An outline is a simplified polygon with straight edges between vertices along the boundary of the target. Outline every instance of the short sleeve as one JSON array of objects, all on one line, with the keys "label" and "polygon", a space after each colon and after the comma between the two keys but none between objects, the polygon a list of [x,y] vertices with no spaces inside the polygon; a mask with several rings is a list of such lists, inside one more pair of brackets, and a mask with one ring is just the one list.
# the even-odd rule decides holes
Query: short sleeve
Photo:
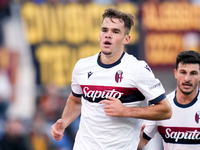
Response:
[{"label": "short sleeve", "polygon": [[149,140],[154,137],[154,135],[158,132],[157,125],[157,121],[144,120],[143,125],[144,123],[145,127],[143,133],[143,137],[148,140]]},{"label": "short sleeve", "polygon": [[146,98],[151,104],[154,104],[160,101],[166,97],[165,92],[165,91],[162,84],[159,79],[155,78],[155,76],[150,68],[145,61],[140,61],[139,64],[140,68],[139,66],[137,78],[135,82],[137,86],[137,87]]},{"label": "short sleeve", "polygon": [[78,81],[78,76],[79,74],[78,69],[79,71],[78,67],[79,68],[80,61],[78,61],[75,66],[72,73],[72,81],[71,86],[72,94],[77,97],[81,97],[82,93],[82,90],[80,85]]}]

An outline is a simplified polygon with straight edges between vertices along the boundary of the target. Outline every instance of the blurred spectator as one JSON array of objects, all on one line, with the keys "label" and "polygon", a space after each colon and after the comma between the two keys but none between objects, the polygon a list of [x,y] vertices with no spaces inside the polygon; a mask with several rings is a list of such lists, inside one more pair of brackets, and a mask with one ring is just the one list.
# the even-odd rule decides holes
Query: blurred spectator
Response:
[{"label": "blurred spectator", "polygon": [[79,0],[79,3],[85,5],[83,4],[87,4],[93,1],[94,0]]},{"label": "blurred spectator", "polygon": [[78,0],[66,0],[67,3],[78,3],[80,1]]},{"label": "blurred spectator", "polygon": [[176,2],[190,2],[190,0],[173,0]]},{"label": "blurred spectator", "polygon": [[3,26],[2,28],[3,21],[6,17],[10,16],[9,4],[9,0],[0,0],[0,46],[3,45],[4,39],[3,41],[4,37],[3,32]]},{"label": "blurred spectator", "polygon": [[114,0],[93,0],[93,2],[94,2],[101,5],[109,5],[114,3]]},{"label": "blurred spectator", "polygon": [[199,6],[200,8],[200,0],[191,0],[191,4],[192,3]]},{"label": "blurred spectator", "polygon": [[12,85],[11,80],[8,73],[8,68],[9,54],[6,49],[6,48],[3,47],[4,43],[4,39],[3,24],[6,18],[10,16],[10,7],[9,9],[10,0],[0,0],[0,121],[4,120],[5,118],[6,112],[10,102],[13,95],[12,90]]},{"label": "blurred spectator", "polygon": [[121,3],[130,2],[130,0],[115,0],[115,3]]},{"label": "blurred spectator", "polygon": [[48,122],[54,122],[61,114],[65,104],[65,98],[60,95],[59,90],[59,89],[56,85],[52,84],[48,84],[44,87],[43,92],[43,94],[42,92],[40,96],[39,94],[38,103],[38,111],[39,111],[43,112],[44,116]]},{"label": "blurred spectator", "polygon": [[23,122],[19,119],[10,119],[6,121],[5,126],[5,132],[1,139],[0,140],[0,150],[33,150],[31,145],[30,140],[26,134],[25,133],[25,128]]},{"label": "blurred spectator", "polygon": [[58,87],[54,84],[50,83],[45,86],[39,90],[39,96],[38,96],[36,112],[35,117],[33,122],[33,126],[31,130],[30,136],[34,147],[37,150],[71,150],[74,142],[76,131],[77,133],[79,122],[79,117],[78,119],[74,121],[73,125],[67,128],[65,133],[64,136],[63,140],[59,141],[55,141],[51,136],[49,131],[51,126],[56,119],[60,117],[64,108],[66,101],[68,95],[66,90],[70,90],[68,89],[64,90],[64,89]]},{"label": "blurred spectator", "polygon": [[37,112],[36,113],[35,117],[32,122],[32,127],[30,132],[30,136],[31,142],[33,146],[34,150],[53,150],[54,147],[49,138],[47,134],[46,133],[46,122],[45,117],[41,114],[43,113]]},{"label": "blurred spectator", "polygon": [[0,49],[1,54],[0,59],[0,119],[3,119],[4,121],[7,109],[12,97],[12,84],[9,77],[7,70],[8,64],[7,65],[9,54],[4,50]]},{"label": "blurred spectator", "polygon": [[[51,126],[53,122],[57,120],[61,115],[65,105],[68,95],[64,95],[64,93],[62,93],[62,89],[61,89],[54,84],[52,83],[50,83],[43,87],[43,90],[40,90],[40,92],[42,91],[43,92],[39,94],[37,105],[36,118],[34,119],[38,120],[39,122],[42,116],[44,118],[41,120],[45,121],[46,127],[46,131],[49,132],[48,126]],[[47,140],[46,142],[47,144],[46,146],[50,146],[51,148],[56,147],[57,147],[63,150],[67,150],[70,148],[71,149],[74,142],[75,136],[78,129],[80,118],[77,118],[66,130],[63,140],[56,142],[54,141],[56,140],[51,139],[51,142],[53,142],[53,145],[48,145],[48,143],[47,141],[49,140],[46,136]],[[40,130],[43,127],[42,122],[39,123],[41,123],[41,127]],[[45,139],[43,134],[43,138],[40,142]],[[49,138],[52,138],[50,135]],[[65,90],[65,94],[67,93]]]}]

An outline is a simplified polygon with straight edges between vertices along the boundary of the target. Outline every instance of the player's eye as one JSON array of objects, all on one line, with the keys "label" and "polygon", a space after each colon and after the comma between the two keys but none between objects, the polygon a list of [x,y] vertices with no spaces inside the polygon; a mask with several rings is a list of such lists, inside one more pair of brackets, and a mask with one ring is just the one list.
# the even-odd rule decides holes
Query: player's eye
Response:
[{"label": "player's eye", "polygon": [[181,74],[186,74],[186,72],[184,71],[180,71]]},{"label": "player's eye", "polygon": [[113,33],[119,34],[121,32],[118,30],[113,30]]},{"label": "player's eye", "polygon": [[192,74],[190,75],[197,75],[199,73],[195,71],[194,71],[190,73]]},{"label": "player's eye", "polygon": [[102,27],[102,32],[107,32],[107,29],[103,28]]}]

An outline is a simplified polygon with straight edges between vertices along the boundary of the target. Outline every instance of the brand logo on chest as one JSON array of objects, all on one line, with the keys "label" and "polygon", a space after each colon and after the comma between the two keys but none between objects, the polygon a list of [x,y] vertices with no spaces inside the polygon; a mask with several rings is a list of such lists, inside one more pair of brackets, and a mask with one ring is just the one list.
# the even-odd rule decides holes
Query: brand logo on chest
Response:
[{"label": "brand logo on chest", "polygon": [[99,98],[104,99],[108,97],[112,97],[120,99],[119,98],[124,94],[120,92],[119,92],[114,89],[110,90],[105,90],[91,89],[88,87],[84,87],[83,89],[83,93],[85,97],[89,98],[93,98],[92,99],[94,102],[96,98]]},{"label": "brand logo on chest", "polygon": [[196,127],[168,127],[158,126],[158,130],[159,132],[163,138],[165,142],[170,143],[180,143],[187,144],[185,143],[190,144],[196,144],[198,143],[199,145],[200,135],[200,128]]}]

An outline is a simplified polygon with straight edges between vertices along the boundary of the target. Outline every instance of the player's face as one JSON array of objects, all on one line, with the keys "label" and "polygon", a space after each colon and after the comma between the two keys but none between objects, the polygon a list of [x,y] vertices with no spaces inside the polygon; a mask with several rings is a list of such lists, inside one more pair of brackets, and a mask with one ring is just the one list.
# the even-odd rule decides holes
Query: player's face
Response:
[{"label": "player's face", "polygon": [[99,37],[100,45],[101,50],[103,54],[107,55],[120,54],[121,56],[121,53],[124,49],[124,45],[129,43],[130,37],[129,35],[125,35],[125,33],[124,22],[119,19],[115,18],[109,19],[111,18],[105,18],[102,23],[101,25],[101,29]]},{"label": "player's face", "polygon": [[197,90],[198,90],[198,87],[200,79],[200,69],[199,71],[200,67],[199,64],[185,64],[179,63],[177,71],[176,69],[174,70],[175,78],[177,79],[177,83],[178,89],[179,90],[184,94],[188,95],[192,93]]}]

